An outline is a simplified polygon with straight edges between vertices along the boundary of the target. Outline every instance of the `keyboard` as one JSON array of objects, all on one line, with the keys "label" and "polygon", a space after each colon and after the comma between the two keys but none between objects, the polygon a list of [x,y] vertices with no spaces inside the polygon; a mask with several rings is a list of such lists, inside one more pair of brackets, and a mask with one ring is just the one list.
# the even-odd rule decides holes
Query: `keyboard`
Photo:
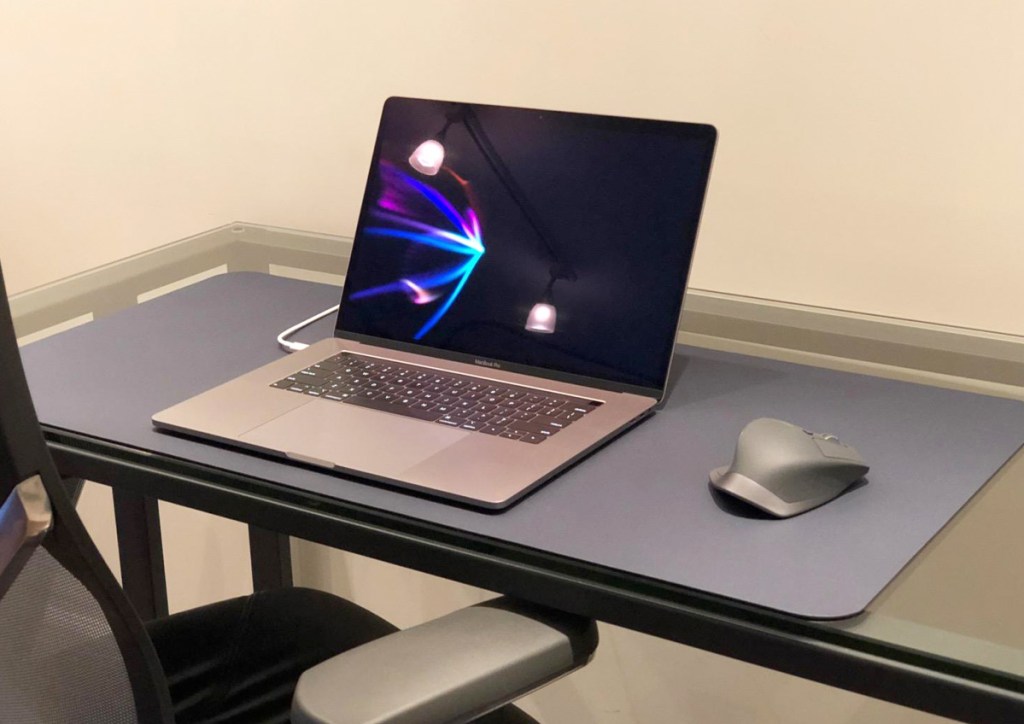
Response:
[{"label": "keyboard", "polygon": [[341,403],[370,408],[447,426],[532,444],[541,443],[600,406],[602,402],[571,396],[553,394],[527,387],[506,384],[343,351],[273,383],[272,387]]}]

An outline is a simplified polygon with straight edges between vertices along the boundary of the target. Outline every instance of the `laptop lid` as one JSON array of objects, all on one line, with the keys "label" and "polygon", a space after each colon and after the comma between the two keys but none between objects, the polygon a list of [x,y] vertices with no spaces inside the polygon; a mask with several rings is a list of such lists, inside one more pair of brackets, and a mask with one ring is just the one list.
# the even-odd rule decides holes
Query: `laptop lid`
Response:
[{"label": "laptop lid", "polygon": [[336,326],[336,336],[391,348],[611,390],[663,397],[716,139],[715,128],[706,125],[405,98],[389,98],[383,110]]}]

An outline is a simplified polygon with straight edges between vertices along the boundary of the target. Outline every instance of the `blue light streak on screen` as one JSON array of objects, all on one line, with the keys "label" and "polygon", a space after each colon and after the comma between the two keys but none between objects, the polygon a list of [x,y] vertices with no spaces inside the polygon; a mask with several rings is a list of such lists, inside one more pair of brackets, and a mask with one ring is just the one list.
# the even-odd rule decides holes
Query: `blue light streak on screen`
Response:
[{"label": "blue light streak on screen", "polygon": [[[485,252],[478,216],[471,206],[462,214],[439,191],[399,170],[387,162],[380,162],[380,174],[384,188],[376,207],[371,212],[374,219],[386,225],[371,226],[362,230],[365,235],[385,240],[429,247],[453,254],[456,258],[441,268],[399,278],[391,282],[355,292],[349,298],[358,299],[387,294],[403,294],[414,305],[425,305],[440,301],[438,308],[413,336],[419,341],[441,320],[455,302]],[[432,224],[414,209],[424,199],[454,228],[446,228]]]}]

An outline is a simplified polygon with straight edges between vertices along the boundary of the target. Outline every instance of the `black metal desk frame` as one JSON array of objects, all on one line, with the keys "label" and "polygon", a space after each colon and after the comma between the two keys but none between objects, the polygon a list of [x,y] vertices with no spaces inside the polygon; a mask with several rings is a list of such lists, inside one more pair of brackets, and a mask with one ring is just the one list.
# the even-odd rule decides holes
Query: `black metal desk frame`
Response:
[{"label": "black metal desk frame", "polygon": [[625,574],[609,574],[573,560],[555,558],[542,552],[500,545],[491,540],[296,491],[182,461],[162,461],[132,450],[54,430],[46,431],[52,451],[63,474],[110,484],[126,502],[117,520],[122,560],[137,557],[124,584],[131,598],[144,610],[162,589],[164,598],[150,614],[167,605],[160,556],[155,506],[150,496],[250,524],[255,584],[286,585],[290,576],[281,556],[281,536],[292,535],[478,587],[512,595],[808,679],[948,717],[976,722],[1019,721],[1024,708],[1024,696],[1007,692],[1020,684],[1001,672],[984,672],[951,660],[942,665],[916,651],[865,640],[855,648],[847,637],[807,622]]}]

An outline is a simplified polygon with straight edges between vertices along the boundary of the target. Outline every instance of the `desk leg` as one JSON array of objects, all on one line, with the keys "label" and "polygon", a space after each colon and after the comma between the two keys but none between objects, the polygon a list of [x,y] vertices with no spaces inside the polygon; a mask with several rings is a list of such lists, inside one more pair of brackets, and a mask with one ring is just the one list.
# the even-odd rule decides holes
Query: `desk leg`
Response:
[{"label": "desk leg", "polygon": [[275,589],[293,586],[289,536],[250,525],[248,529],[253,583],[254,591]]},{"label": "desk leg", "polygon": [[114,488],[113,499],[123,589],[139,615],[145,621],[165,616],[169,613],[157,500]]}]

